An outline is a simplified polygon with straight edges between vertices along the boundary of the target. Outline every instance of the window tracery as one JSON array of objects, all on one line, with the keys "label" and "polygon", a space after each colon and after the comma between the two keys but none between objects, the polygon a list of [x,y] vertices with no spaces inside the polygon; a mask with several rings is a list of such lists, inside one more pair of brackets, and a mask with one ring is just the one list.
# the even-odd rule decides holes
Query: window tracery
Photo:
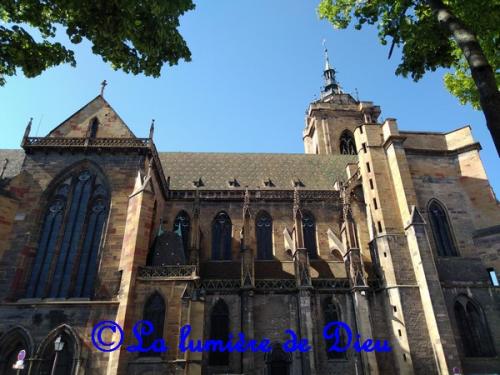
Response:
[{"label": "window tracery", "polygon": [[231,247],[232,224],[230,218],[226,213],[222,211],[217,214],[214,219],[212,223],[212,260],[231,260]]},{"label": "window tracery", "polygon": [[436,246],[437,252],[439,256],[458,256],[458,252],[453,238],[451,226],[444,206],[434,199],[430,203],[428,207],[430,222]]},{"label": "window tracery", "polygon": [[260,212],[255,221],[255,226],[257,245],[257,258],[261,260],[269,260],[273,259],[273,246],[272,239],[273,225],[272,218],[266,211]]},{"label": "window tracery", "polygon": [[347,131],[345,131],[341,134],[340,139],[340,153],[343,154],[351,155],[355,155],[357,154],[355,141],[353,136],[351,132]]},{"label": "window tracery", "polygon": [[108,191],[100,177],[88,169],[84,169],[63,181],[56,189],[49,201],[41,231],[35,258],[27,288],[27,298],[43,298],[47,297],[56,298],[79,297],[89,298],[92,296],[97,267],[97,259],[107,216],[109,201]]}]

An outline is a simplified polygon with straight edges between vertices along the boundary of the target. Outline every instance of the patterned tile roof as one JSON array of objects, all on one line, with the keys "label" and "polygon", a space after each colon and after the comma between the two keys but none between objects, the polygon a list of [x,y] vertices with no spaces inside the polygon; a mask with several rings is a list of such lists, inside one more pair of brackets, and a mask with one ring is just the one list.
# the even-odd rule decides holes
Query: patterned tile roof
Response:
[{"label": "patterned tile roof", "polygon": [[332,190],[335,180],[346,180],[345,166],[349,163],[357,162],[357,155],[319,155],[295,154],[243,153],[198,153],[176,152],[160,152],[159,156],[166,176],[170,176],[170,187],[174,190],[191,190],[195,189],[194,181],[198,182],[201,178],[202,185],[199,189],[212,190],[220,190],[243,189],[247,186],[251,189],[259,188],[264,189],[293,190],[295,181],[306,190]]},{"label": "patterned tile roof", "polygon": [[[202,185],[199,189],[212,190],[222,190],[243,189],[247,186],[251,189],[259,188],[263,189],[292,190],[297,182],[304,190],[330,190],[336,180],[346,180],[345,168],[346,164],[357,162],[357,155],[318,155],[296,154],[244,153],[206,153],[184,152],[160,152],[159,156],[166,176],[170,176],[170,187],[174,190],[191,190],[195,189],[194,181],[198,182],[201,178]],[[23,150],[0,149],[0,174],[7,158],[8,162],[1,178],[12,178],[20,172],[25,155]]]},{"label": "patterned tile roof", "polygon": [[[15,176],[20,173],[21,169],[24,159],[25,154],[23,150],[19,149],[0,149],[0,174],[4,173],[1,178],[11,178]],[[4,166],[6,167],[4,171]],[[6,161],[7,163],[5,166]]]}]

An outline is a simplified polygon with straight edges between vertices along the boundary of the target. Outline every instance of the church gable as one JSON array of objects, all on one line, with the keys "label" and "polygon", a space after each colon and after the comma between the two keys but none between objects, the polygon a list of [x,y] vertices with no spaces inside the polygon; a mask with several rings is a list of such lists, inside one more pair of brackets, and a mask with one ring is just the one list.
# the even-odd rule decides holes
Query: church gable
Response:
[{"label": "church gable", "polygon": [[135,138],[135,136],[115,111],[103,97],[99,95],[51,131],[47,137],[82,138],[90,137],[95,138]]}]

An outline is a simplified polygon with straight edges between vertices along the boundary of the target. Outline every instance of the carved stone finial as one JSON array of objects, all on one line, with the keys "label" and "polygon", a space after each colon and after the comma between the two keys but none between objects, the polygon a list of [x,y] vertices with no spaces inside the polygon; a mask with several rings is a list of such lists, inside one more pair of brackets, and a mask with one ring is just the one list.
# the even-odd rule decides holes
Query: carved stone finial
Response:
[{"label": "carved stone finial", "polygon": [[30,119],[28,123],[25,131],[24,138],[30,137],[29,136],[31,130],[32,124],[32,122],[33,118],[31,116]]},{"label": "carved stone finial", "polygon": [[200,211],[200,193],[198,187],[197,187],[195,191],[195,195],[193,209],[193,216],[195,217],[199,217]]},{"label": "carved stone finial", "polygon": [[2,169],[0,173],[0,179],[4,177],[3,176],[9,162],[9,159],[5,158],[4,161]]},{"label": "carved stone finial", "polygon": [[248,187],[246,187],[244,196],[243,213],[243,218],[247,217],[247,215],[249,215],[250,197]]},{"label": "carved stone finial", "polygon": [[107,85],[107,81],[105,80],[104,79],[101,83],[100,97],[101,96],[103,96],[105,88]]},{"label": "carved stone finial", "polygon": [[151,176],[152,166],[153,168],[153,163],[154,159],[152,157],[149,161],[148,166],[147,176],[149,177]]},{"label": "carved stone finial", "polygon": [[149,139],[153,139],[154,132],[155,126],[155,121],[153,118],[150,126],[150,128]]},{"label": "carved stone finial", "polygon": [[300,211],[300,194],[298,189],[296,185],[294,188],[293,203],[293,209],[294,217],[296,217],[298,212]]},{"label": "carved stone finial", "polygon": [[322,43],[324,48],[325,62],[325,71],[330,70],[331,68],[329,60],[328,51],[327,47],[326,46],[326,39],[323,39]]},{"label": "carved stone finial", "polygon": [[250,200],[250,196],[249,192],[248,187],[246,187],[244,197],[244,209],[248,209],[249,208]]}]

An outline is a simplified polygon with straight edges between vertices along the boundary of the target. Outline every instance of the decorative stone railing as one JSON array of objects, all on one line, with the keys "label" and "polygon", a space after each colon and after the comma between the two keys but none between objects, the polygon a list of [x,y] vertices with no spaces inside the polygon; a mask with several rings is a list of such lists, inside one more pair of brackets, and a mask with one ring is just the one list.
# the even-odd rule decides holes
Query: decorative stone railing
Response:
[{"label": "decorative stone railing", "polygon": [[[245,192],[244,188],[239,190],[200,190],[198,194],[199,199],[208,201],[231,200],[240,201],[244,199]],[[336,203],[339,209],[342,207],[339,192],[335,191],[312,190],[310,191],[300,191],[300,200],[323,201],[329,201],[335,204]],[[260,190],[254,191],[250,190],[249,193],[252,200],[260,200],[293,201],[293,196],[294,192],[289,190]],[[194,190],[171,190],[168,194],[168,199],[194,199],[195,195]]]},{"label": "decorative stone railing", "polygon": [[205,279],[200,282],[199,288],[209,291],[230,290],[235,290],[240,289],[241,283],[240,279]]},{"label": "decorative stone railing", "polygon": [[196,265],[180,265],[178,266],[153,266],[139,267],[138,272],[138,277],[145,279],[153,279],[184,278],[196,278]]},{"label": "decorative stone railing", "polygon": [[346,289],[346,290],[350,288],[350,284],[349,279],[345,278],[337,278],[335,279],[312,279],[312,284],[313,288],[318,289],[324,290],[335,289]]},{"label": "decorative stone railing", "polygon": [[[196,288],[208,291],[227,291],[231,290],[238,291],[241,287],[241,279],[199,279],[197,276],[197,270],[195,265],[183,265],[181,266],[154,266],[139,267],[138,277],[141,279],[151,280],[158,279],[175,279],[182,278],[197,279]],[[255,290],[268,290],[272,291],[287,290],[293,290],[297,289],[297,284],[295,279],[255,279]],[[319,290],[328,290],[337,289],[347,290],[351,287],[348,278],[337,278],[335,279],[312,279],[312,287]]]},{"label": "decorative stone railing", "polygon": [[297,288],[297,283],[295,279],[255,279],[255,289],[280,290],[295,289]]},{"label": "decorative stone railing", "polygon": [[51,147],[74,148],[142,148],[147,149],[151,147],[152,141],[148,138],[77,138],[55,137],[27,137],[23,139],[22,148]]},{"label": "decorative stone railing", "polygon": [[[255,290],[268,290],[272,291],[287,290],[293,290],[297,289],[297,284],[295,279],[255,279]],[[236,290],[240,289],[241,285],[241,281],[238,279],[205,279],[201,281],[199,288],[203,288],[207,291]],[[316,289],[326,290],[337,289],[349,290],[350,286],[348,279],[312,279],[312,286]]]}]

